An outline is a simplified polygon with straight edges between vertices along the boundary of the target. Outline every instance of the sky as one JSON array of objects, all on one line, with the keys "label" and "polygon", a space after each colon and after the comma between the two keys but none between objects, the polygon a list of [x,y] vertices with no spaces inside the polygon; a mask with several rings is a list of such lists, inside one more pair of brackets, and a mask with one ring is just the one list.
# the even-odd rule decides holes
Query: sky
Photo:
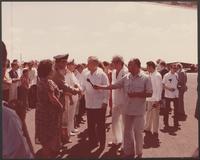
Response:
[{"label": "sky", "polygon": [[197,63],[197,10],[168,6],[146,2],[2,2],[2,38],[7,47],[9,59],[20,58],[24,61],[34,60],[51,59],[54,55],[69,53],[69,59],[75,59],[76,63],[87,62],[88,56],[96,56],[101,60],[105,60],[110,61],[114,55],[122,55],[127,63],[132,58],[139,58],[144,66],[149,59],[154,61],[160,58],[167,62],[178,61],[192,63]]}]

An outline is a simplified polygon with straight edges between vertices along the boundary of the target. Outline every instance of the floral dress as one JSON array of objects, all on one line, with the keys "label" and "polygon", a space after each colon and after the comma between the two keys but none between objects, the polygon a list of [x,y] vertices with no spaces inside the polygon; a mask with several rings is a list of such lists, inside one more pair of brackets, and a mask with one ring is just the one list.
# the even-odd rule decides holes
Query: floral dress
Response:
[{"label": "floral dress", "polygon": [[59,90],[57,86],[52,80],[46,79],[40,79],[37,84],[37,101],[35,117],[36,121],[36,136],[41,144],[43,146],[51,148],[53,150],[58,150],[60,146],[61,134],[61,126],[62,114],[62,110],[53,104],[52,104],[48,95],[50,93],[54,92],[54,93],[58,98],[59,96]]}]

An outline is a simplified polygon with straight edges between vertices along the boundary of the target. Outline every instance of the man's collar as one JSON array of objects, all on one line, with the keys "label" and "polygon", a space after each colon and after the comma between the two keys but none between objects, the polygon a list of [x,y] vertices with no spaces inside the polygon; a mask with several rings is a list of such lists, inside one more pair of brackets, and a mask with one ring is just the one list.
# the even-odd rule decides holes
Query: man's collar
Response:
[{"label": "man's collar", "polygon": [[156,69],[154,72],[150,73],[150,75],[153,75],[157,73]]},{"label": "man's collar", "polygon": [[99,68],[97,66],[97,68],[92,74],[91,72],[90,70],[90,75],[92,75],[96,74]]},{"label": "man's collar", "polygon": [[142,73],[141,69],[140,72],[136,75],[139,77],[141,77],[143,73]]},{"label": "man's collar", "polygon": [[131,74],[131,76],[136,78],[137,77],[141,77],[142,75],[142,71],[140,70],[138,74],[134,75]]}]

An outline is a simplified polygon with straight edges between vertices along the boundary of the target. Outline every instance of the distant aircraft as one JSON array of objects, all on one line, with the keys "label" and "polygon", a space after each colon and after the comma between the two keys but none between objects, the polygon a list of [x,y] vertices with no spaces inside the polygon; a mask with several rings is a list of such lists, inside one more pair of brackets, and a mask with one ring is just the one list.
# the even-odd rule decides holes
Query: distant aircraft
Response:
[{"label": "distant aircraft", "polygon": [[197,9],[197,1],[147,1],[150,2],[157,3],[165,5],[181,7],[191,9]]}]

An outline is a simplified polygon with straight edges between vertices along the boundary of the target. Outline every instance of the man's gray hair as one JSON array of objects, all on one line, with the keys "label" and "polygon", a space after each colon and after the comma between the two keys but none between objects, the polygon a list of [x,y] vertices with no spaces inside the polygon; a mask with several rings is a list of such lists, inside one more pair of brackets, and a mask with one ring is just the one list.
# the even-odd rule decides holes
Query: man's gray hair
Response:
[{"label": "man's gray hair", "polygon": [[122,56],[117,55],[112,58],[112,62],[122,62],[120,63],[124,64],[124,60]]},{"label": "man's gray hair", "polygon": [[98,58],[94,56],[90,56],[89,58],[88,56],[88,61],[93,61],[97,63],[99,63],[99,62]]}]

